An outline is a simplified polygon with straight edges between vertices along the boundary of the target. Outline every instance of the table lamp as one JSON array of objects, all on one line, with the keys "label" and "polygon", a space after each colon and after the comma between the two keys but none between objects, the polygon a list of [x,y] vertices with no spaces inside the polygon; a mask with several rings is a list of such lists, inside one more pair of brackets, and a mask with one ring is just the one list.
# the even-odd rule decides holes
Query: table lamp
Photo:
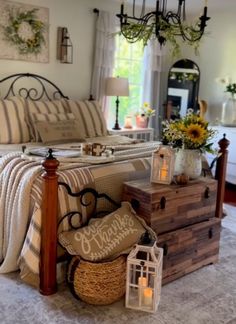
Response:
[{"label": "table lamp", "polygon": [[126,78],[114,77],[110,77],[106,79],[106,87],[105,94],[108,96],[115,96],[117,97],[116,102],[116,119],[115,124],[113,128],[115,130],[120,130],[118,118],[119,110],[119,96],[129,96],[129,86],[128,79]]}]

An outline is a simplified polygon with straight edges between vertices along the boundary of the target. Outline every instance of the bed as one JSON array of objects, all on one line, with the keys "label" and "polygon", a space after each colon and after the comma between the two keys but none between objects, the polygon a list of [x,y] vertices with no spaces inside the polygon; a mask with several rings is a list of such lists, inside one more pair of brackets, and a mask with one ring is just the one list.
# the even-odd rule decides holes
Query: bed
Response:
[{"label": "bed", "polygon": [[[76,193],[89,187],[99,193],[106,193],[118,204],[121,199],[123,182],[138,178],[150,176],[151,161],[150,157],[153,151],[159,147],[160,143],[156,142],[144,143],[136,143],[127,137],[109,136],[98,104],[93,101],[83,101],[69,100],[56,85],[47,79],[35,74],[24,73],[10,76],[0,80],[1,92],[5,100],[2,104],[7,127],[6,131],[7,135],[0,146],[2,157],[0,161],[1,206],[0,217],[2,228],[0,235],[0,273],[17,270],[20,266],[22,279],[29,282],[32,277],[39,277],[38,285],[41,293],[47,295],[55,293],[57,284],[57,264],[59,252],[57,248],[58,218],[69,212],[79,209],[80,213],[79,221],[84,225],[91,215],[91,208],[86,205],[81,204],[81,200],[74,200],[67,197],[68,188],[65,184],[69,185],[71,191]],[[227,158],[227,139],[222,139],[220,148],[221,154],[217,162],[218,196],[216,210],[216,216],[221,217],[224,192],[225,171]],[[84,143],[99,143],[114,151],[113,156],[99,157],[86,157],[80,156],[71,158],[69,152],[79,150]],[[54,140],[58,138],[57,128],[51,135],[51,127],[67,123],[68,128],[63,130],[60,143]],[[67,150],[67,156],[53,157],[51,150],[41,165],[41,161],[49,147],[53,147],[55,153]],[[12,110],[16,117],[11,128],[9,124],[9,115]],[[98,210],[108,206],[104,201],[97,206]],[[68,227],[68,223],[62,224],[63,230]],[[45,136],[48,130],[50,142]],[[66,136],[66,143],[71,139],[71,143],[64,144]],[[81,131],[76,134],[76,128]],[[10,112],[5,112],[8,107]],[[18,133],[12,130],[18,129]],[[17,86],[18,82],[22,85]]]}]

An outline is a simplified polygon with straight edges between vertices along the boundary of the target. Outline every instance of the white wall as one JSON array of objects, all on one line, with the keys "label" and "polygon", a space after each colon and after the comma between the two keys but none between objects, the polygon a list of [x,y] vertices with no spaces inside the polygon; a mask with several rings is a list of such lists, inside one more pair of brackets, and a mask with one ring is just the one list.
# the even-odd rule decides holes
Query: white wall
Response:
[{"label": "white wall", "polygon": [[[0,60],[0,79],[13,73],[28,72],[39,74],[49,79],[57,84],[65,94],[72,98],[88,99],[89,94],[93,54],[94,30],[94,24],[97,16],[93,12],[93,8],[115,10],[120,7],[118,3],[116,9],[110,0],[22,0],[18,0],[18,2],[41,6],[49,8],[49,42],[50,46],[49,53],[50,56],[49,63],[36,63],[13,60]],[[73,64],[61,64],[56,58],[57,27],[67,27],[73,44],[73,53],[74,55]]]},{"label": "white wall", "polygon": [[[42,75],[57,83],[64,93],[70,97],[83,99],[88,98],[89,94],[93,55],[94,27],[96,16],[93,12],[93,8],[104,9],[109,10],[115,13],[119,12],[120,4],[119,0],[115,3],[111,0],[17,0],[19,2],[42,6],[49,8],[49,23],[50,63],[35,63],[12,60],[0,60],[0,78],[4,77],[12,73],[25,72],[37,73]],[[199,97],[208,101],[209,105],[208,117],[212,120],[219,117],[221,105],[225,95],[222,86],[215,82],[216,77],[229,75],[235,83],[236,81],[236,23],[235,19],[236,13],[236,0],[225,0],[223,9],[213,9],[213,0],[209,2],[209,14],[211,18],[206,29],[208,35],[204,36],[200,50],[200,56],[194,56],[193,51],[184,48],[182,52],[182,57],[186,57],[192,59],[199,65],[201,73],[200,88]],[[68,28],[74,49],[74,60],[73,64],[61,64],[56,59],[57,26],[64,26]],[[167,82],[167,74],[170,67],[177,58],[173,59],[170,53],[165,60],[164,70],[162,74],[160,106],[160,111],[166,98]]]},{"label": "white wall", "polygon": [[[211,1],[209,5],[209,16],[211,17],[206,28],[206,34],[202,39],[200,47],[200,55],[196,57],[191,49],[184,48],[182,52],[182,56],[194,60],[199,66],[201,75],[200,76],[200,85],[199,98],[206,100],[209,106],[207,116],[210,121],[215,122],[217,118],[220,118],[220,115],[222,103],[228,95],[224,93],[225,87],[214,80],[218,77],[231,76],[232,82],[236,82],[236,12],[236,1],[224,1],[224,7],[220,9],[215,8],[211,8]],[[167,84],[166,74],[171,65],[175,61],[179,59],[174,59],[169,56],[166,60],[163,76],[163,82]],[[163,97],[165,98],[165,94],[166,88],[164,87]]]}]

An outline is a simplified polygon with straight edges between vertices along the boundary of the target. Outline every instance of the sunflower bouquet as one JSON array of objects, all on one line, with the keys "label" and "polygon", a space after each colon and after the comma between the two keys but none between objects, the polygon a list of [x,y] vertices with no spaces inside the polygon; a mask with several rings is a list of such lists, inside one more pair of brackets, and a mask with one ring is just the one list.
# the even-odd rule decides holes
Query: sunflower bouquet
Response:
[{"label": "sunflower bouquet", "polygon": [[208,127],[208,122],[203,119],[191,111],[186,114],[187,115],[178,120],[164,121],[163,124],[162,136],[163,144],[169,144],[176,148],[191,149],[198,149],[202,152],[207,152],[214,153],[214,150],[212,148],[213,143],[209,142],[214,136],[216,132],[212,129]]}]

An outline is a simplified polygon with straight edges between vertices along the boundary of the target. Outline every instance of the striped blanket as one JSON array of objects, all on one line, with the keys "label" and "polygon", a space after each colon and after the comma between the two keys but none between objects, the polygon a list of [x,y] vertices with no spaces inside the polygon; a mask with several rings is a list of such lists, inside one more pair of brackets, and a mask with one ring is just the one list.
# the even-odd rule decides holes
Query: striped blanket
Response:
[{"label": "striped blanket", "polygon": [[[5,273],[19,269],[21,269],[22,278],[26,280],[31,273],[38,274],[39,270],[40,240],[41,216],[42,186],[42,177],[40,177],[43,171],[40,162],[23,158],[17,153],[11,153],[0,159],[0,252],[0,273]],[[115,150],[115,157],[113,163],[89,165],[82,163],[61,163],[58,172],[59,176],[59,180],[68,183],[73,191],[79,191],[85,187],[93,187],[99,192],[105,192],[117,202],[121,202],[123,182],[142,177],[149,176],[150,170],[150,158],[151,154],[160,144],[156,142],[149,142],[128,147],[124,147],[123,151],[119,146]],[[86,223],[88,215],[88,211],[82,209],[78,199],[68,196],[65,191],[64,187],[59,187],[59,202],[58,215],[59,219],[68,212],[74,210],[80,210],[82,214],[82,223]],[[64,221],[60,227],[59,231],[68,229],[68,224]],[[104,201],[98,208],[103,208]]]}]

